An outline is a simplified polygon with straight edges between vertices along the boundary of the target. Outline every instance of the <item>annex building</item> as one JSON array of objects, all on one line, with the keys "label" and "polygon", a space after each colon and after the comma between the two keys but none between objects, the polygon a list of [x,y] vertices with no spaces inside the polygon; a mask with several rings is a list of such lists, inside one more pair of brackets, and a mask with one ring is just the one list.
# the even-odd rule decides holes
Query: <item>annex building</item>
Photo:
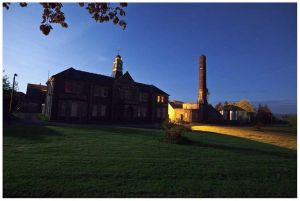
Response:
[{"label": "annex building", "polygon": [[112,71],[112,75],[109,76],[82,71],[71,68],[51,76],[47,82],[47,92],[44,111],[49,120],[73,122],[101,122],[105,121],[122,122],[161,122],[168,118],[168,103],[169,95],[164,91],[153,85],[136,82],[127,71],[123,75],[123,62],[119,53],[114,59]]}]

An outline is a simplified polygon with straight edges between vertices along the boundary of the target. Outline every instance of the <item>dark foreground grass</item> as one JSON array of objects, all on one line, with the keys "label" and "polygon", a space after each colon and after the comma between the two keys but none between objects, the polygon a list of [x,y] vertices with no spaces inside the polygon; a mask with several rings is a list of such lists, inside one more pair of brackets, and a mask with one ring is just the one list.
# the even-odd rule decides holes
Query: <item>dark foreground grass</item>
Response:
[{"label": "dark foreground grass", "polygon": [[158,130],[149,130],[122,128],[81,128],[46,126],[24,126],[5,127],[3,142],[4,149],[3,174],[4,197],[296,197],[297,174],[296,151],[284,149],[270,145],[239,138],[202,132],[191,132],[186,135],[189,143],[183,145],[165,144],[162,132]]}]

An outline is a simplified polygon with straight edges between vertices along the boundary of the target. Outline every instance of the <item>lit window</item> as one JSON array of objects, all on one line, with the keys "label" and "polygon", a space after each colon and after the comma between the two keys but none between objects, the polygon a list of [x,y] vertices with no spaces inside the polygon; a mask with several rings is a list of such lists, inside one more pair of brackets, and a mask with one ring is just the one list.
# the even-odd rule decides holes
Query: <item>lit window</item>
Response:
[{"label": "lit window", "polygon": [[164,103],[164,96],[161,96],[161,102]]},{"label": "lit window", "polygon": [[160,100],[160,96],[157,96],[157,101],[159,104]]}]

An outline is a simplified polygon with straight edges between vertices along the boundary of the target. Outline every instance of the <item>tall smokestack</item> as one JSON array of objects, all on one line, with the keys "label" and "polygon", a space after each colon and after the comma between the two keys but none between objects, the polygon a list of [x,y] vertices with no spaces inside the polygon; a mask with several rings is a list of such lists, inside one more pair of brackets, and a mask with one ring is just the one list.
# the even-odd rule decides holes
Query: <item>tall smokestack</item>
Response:
[{"label": "tall smokestack", "polygon": [[199,58],[199,80],[198,97],[198,104],[207,104],[207,95],[206,78],[206,57],[205,55],[201,55]]}]

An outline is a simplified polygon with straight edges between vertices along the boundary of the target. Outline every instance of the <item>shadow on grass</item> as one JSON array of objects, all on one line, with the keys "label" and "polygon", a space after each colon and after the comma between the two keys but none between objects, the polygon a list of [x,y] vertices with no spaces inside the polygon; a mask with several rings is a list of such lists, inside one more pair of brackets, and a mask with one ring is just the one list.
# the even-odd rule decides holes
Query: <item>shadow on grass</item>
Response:
[{"label": "shadow on grass", "polygon": [[[296,159],[297,157],[297,153],[295,153],[289,152],[289,153],[277,151],[272,151],[256,149],[252,148],[240,147],[221,144],[205,143],[204,142],[192,141],[193,140],[186,138],[188,137],[182,137],[182,139],[179,144],[184,145],[188,145],[200,147],[204,147],[218,149],[229,151],[237,153],[256,154],[261,154],[273,156],[288,158]],[[256,142],[261,144],[265,144],[267,143]],[[274,146],[275,147],[281,149],[281,148]]]},{"label": "shadow on grass", "polygon": [[62,134],[48,127],[44,126],[24,125],[20,125],[14,124],[16,125],[4,126],[3,131],[3,136],[6,137],[11,137],[22,138],[33,141],[39,141],[43,140],[48,137],[55,136],[62,136]]}]

